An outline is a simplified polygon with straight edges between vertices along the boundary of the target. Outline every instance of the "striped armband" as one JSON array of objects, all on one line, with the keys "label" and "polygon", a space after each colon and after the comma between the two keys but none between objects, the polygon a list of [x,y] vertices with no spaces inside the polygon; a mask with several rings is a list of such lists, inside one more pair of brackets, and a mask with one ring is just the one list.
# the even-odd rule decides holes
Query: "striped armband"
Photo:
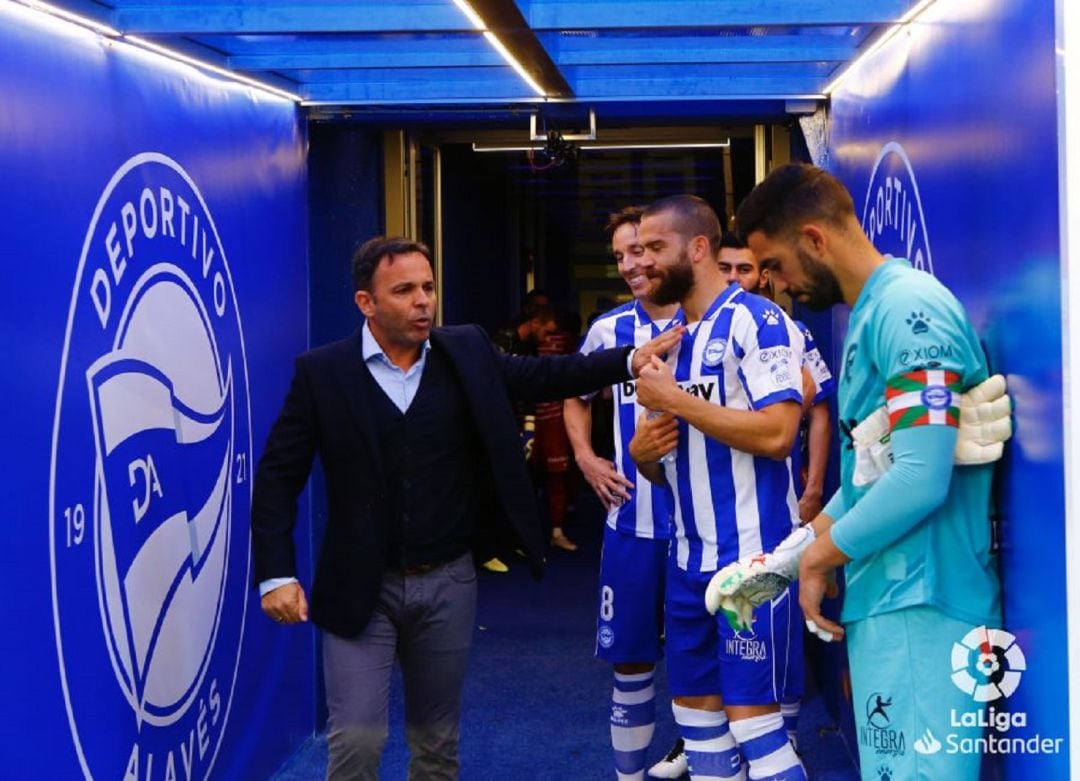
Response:
[{"label": "striped armband", "polygon": [[959,406],[962,390],[959,373],[943,370],[918,370],[898,375],[888,380],[886,386],[886,399],[889,418],[889,426],[892,431],[918,426],[935,425],[959,426]]}]

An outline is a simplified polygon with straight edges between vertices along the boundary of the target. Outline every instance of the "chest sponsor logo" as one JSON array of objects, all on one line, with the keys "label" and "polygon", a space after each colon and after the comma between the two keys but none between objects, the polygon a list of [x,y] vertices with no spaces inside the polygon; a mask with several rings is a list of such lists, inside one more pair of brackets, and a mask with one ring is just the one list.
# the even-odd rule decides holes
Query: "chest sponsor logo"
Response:
[{"label": "chest sponsor logo", "polygon": [[942,344],[908,348],[904,349],[900,352],[899,359],[900,363],[905,366],[915,365],[933,368],[941,365],[941,361],[954,358],[955,353],[952,346]]},{"label": "chest sponsor logo", "polygon": [[[717,381],[712,379],[697,381],[678,381],[677,385],[695,397],[710,401],[717,396]],[[621,386],[621,403],[633,403],[636,397],[636,381],[624,381]]]},{"label": "chest sponsor logo", "polygon": [[241,320],[225,251],[211,214],[193,179],[174,160],[151,152],[128,160],[105,186],[88,228],[72,292],[55,412],[52,459],[50,544],[55,633],[61,682],[74,746],[86,778],[187,779],[209,777],[224,733],[237,672],[248,598],[251,427],[247,369]]},{"label": "chest sponsor logo", "polygon": [[905,149],[898,142],[889,142],[883,146],[873,167],[861,217],[863,231],[880,252],[909,259],[914,267],[932,274],[934,270],[923,209],[915,174]]}]

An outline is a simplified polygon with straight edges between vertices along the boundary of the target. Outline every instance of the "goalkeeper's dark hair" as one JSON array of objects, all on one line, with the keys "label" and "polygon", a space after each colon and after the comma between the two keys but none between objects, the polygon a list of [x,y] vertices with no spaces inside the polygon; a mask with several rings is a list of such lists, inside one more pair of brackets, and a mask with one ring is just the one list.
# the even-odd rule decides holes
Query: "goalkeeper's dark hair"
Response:
[{"label": "goalkeeper's dark hair", "polygon": [[847,218],[855,215],[854,203],[850,194],[841,182],[823,169],[803,163],[791,163],[776,168],[752,190],[739,207],[736,216],[736,226],[739,237],[744,241],[751,234],[759,231],[771,238],[789,235],[810,222],[826,222],[835,227],[843,227]]}]

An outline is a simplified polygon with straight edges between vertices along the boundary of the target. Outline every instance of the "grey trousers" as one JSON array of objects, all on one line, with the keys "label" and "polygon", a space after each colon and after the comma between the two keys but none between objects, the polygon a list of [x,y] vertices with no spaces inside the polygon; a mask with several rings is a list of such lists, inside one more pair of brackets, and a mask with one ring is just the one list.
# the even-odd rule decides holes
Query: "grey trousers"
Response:
[{"label": "grey trousers", "polygon": [[388,733],[388,709],[391,672],[395,657],[401,666],[405,703],[406,740],[410,754],[408,778],[412,781],[456,781],[459,769],[458,750],[462,692],[475,621],[477,583],[471,553],[424,574],[406,576],[395,570],[384,574],[378,606],[370,622],[360,637],[348,640],[324,632],[323,659],[329,717],[328,730],[329,754],[328,781],[377,781],[380,759]]}]

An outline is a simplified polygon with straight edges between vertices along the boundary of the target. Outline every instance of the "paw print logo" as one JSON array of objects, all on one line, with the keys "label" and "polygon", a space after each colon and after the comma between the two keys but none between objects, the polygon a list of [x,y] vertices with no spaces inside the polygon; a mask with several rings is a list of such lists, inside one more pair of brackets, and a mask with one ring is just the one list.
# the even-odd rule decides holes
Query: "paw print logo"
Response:
[{"label": "paw print logo", "polygon": [[932,319],[920,311],[918,312],[912,312],[906,320],[907,324],[911,327],[913,334],[918,335],[926,333],[929,329],[929,323]]},{"label": "paw print logo", "polygon": [[778,311],[774,309],[770,309],[765,311],[763,318],[767,325],[777,325],[780,321],[780,315]]},{"label": "paw print logo", "polygon": [[876,770],[879,781],[892,781],[893,777],[893,773],[891,768],[885,765],[881,765]]}]

